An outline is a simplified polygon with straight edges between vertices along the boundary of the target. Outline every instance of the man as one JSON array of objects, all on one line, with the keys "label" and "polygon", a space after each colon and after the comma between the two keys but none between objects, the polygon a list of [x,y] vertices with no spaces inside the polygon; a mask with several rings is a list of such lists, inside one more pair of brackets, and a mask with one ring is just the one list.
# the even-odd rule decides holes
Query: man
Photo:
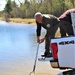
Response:
[{"label": "man", "polygon": [[[37,31],[36,29],[37,35],[37,42],[40,43],[41,43],[45,40],[46,40],[45,45],[45,50],[46,48],[44,55],[42,56],[49,57],[51,56],[50,51],[50,41],[53,37],[54,38],[56,32],[59,25],[60,29],[61,37],[62,37],[66,36],[66,32],[69,36],[72,35],[70,36],[74,35],[73,30],[71,18],[71,12],[74,12],[75,14],[75,7],[74,9],[70,9],[64,12],[59,18],[59,19],[56,17],[52,15],[48,15],[48,17],[43,16],[40,12],[36,13],[35,15],[37,26]],[[40,40],[41,27],[44,27],[47,31],[47,33],[45,37],[41,39]],[[59,22],[59,20],[60,20],[60,21]]]},{"label": "man", "polygon": [[[54,38],[56,30],[57,31],[59,20],[58,18],[52,15],[43,16],[45,15],[43,15],[39,12],[35,14],[35,17],[37,25],[37,31],[36,29],[37,35],[37,42],[40,43],[41,43],[45,40],[46,40],[45,43],[45,50],[46,48],[44,55],[41,56],[47,57],[51,57],[52,56],[50,52],[50,42],[52,38]],[[47,32],[44,38],[40,39],[41,27],[45,28],[47,31]]]},{"label": "man", "polygon": [[59,17],[60,21],[60,29],[61,37],[62,37],[66,36],[66,32],[68,35],[74,35],[73,30],[71,18],[71,12],[75,13],[75,7],[74,9],[70,9],[66,11]]}]

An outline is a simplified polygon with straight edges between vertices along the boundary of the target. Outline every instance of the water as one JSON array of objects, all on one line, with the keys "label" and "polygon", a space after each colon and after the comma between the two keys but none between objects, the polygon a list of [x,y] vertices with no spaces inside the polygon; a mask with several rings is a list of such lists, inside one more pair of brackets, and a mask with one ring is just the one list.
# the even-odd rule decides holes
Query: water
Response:
[{"label": "water", "polygon": [[[0,75],[29,75],[29,71],[30,73],[33,69],[33,68],[35,57],[37,47],[36,38],[36,33],[35,35],[36,30],[36,26],[29,25],[25,24],[19,24],[13,23],[15,24],[8,23],[1,21],[0,22]],[[51,68],[49,62],[41,62],[37,61],[36,72],[37,75],[43,75],[41,74],[46,75],[44,74],[49,75],[47,74],[52,75],[50,74],[55,75],[57,75],[55,74],[59,71],[57,70],[56,69],[55,73],[52,74],[53,71],[55,71]],[[44,52],[44,43],[40,45],[38,57]]]}]

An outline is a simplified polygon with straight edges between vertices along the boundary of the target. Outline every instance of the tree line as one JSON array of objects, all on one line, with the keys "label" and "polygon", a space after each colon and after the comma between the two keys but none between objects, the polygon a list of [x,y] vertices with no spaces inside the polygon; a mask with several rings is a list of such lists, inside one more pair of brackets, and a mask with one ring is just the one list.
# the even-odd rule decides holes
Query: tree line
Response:
[{"label": "tree line", "polygon": [[20,0],[18,0],[20,4],[21,5],[17,5],[15,1],[15,0],[14,1],[8,0],[6,0],[7,2],[3,11],[0,12],[0,16],[8,17],[9,18],[33,18],[35,13],[39,11],[40,12],[46,14],[51,14],[57,16],[61,15],[62,13],[68,9],[73,8],[75,7],[75,0],[25,0],[25,1],[21,3]]}]

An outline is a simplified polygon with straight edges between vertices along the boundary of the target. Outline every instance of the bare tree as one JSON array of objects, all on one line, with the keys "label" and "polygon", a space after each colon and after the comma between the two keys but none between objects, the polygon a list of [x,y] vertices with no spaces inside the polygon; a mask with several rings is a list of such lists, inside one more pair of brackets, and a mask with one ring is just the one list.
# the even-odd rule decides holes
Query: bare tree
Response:
[{"label": "bare tree", "polygon": [[62,7],[63,7],[62,10],[63,12],[65,9],[65,0],[63,0]]},{"label": "bare tree", "polygon": [[51,15],[53,10],[52,7],[53,9],[52,1],[53,0],[50,0],[51,10]]}]

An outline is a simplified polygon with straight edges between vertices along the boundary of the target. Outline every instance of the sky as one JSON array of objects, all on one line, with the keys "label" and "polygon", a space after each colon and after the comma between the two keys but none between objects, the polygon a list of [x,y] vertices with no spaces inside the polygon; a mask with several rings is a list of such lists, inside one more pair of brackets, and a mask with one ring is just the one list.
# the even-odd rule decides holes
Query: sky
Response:
[{"label": "sky", "polygon": [[[6,0],[0,0],[0,10],[1,12],[4,8],[6,3]],[[15,0],[17,4],[19,4],[18,0],[16,0]],[[19,0],[19,1],[23,2],[25,0]],[[12,1],[13,1],[14,0],[12,0]]]}]

